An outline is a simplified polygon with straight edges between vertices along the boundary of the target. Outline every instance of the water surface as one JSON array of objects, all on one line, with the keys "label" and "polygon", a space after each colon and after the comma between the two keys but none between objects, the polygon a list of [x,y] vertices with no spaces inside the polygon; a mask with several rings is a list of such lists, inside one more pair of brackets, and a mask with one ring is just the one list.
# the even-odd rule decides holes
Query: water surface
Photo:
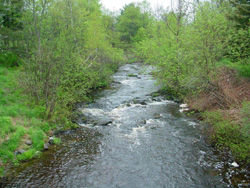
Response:
[{"label": "water surface", "polygon": [[[155,84],[155,80],[148,74],[151,68],[137,63],[123,66],[113,77],[114,81],[110,88],[99,93],[95,102],[79,110],[83,113],[85,118],[79,121],[82,128],[61,135],[62,144],[54,146],[39,159],[35,159],[17,168],[13,174],[1,187],[77,187],[109,188],[122,187],[126,188],[189,187],[229,187],[234,185],[243,186],[248,176],[241,171],[227,165],[215,151],[205,143],[201,135],[202,125],[195,119],[190,118],[180,112],[179,104],[166,100],[162,96],[152,97],[160,89]],[[242,172],[245,176],[245,180],[237,181]]]}]

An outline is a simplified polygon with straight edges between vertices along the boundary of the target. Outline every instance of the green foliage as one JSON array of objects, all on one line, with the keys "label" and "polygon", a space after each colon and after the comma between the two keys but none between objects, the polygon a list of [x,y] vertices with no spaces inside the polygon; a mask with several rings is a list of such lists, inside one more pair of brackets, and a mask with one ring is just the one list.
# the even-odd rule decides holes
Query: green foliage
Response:
[{"label": "green foliage", "polygon": [[233,62],[228,59],[225,58],[221,60],[218,64],[220,66],[225,66],[235,70],[237,70],[237,71],[240,76],[250,78],[250,71],[249,60],[243,59],[242,59],[237,62]]},{"label": "green foliage", "polygon": [[228,15],[229,19],[233,21],[234,21],[236,29],[249,27],[250,21],[249,23],[250,15],[250,2],[247,0],[233,0],[228,2],[234,7],[232,14]]},{"label": "green foliage", "polygon": [[241,139],[240,132],[239,133],[240,129],[239,126],[231,122],[227,119],[224,119],[223,115],[222,113],[218,111],[213,111],[215,112],[206,112],[202,115],[206,118],[206,122],[210,123],[212,125],[215,132],[212,136],[212,137],[216,143],[217,146],[222,147],[230,147],[232,143],[237,144],[235,143],[239,143]]},{"label": "green foliage", "polygon": [[14,158],[14,152],[18,147],[22,137],[23,136],[25,135],[26,131],[23,126],[19,126],[15,127],[15,132],[12,134],[10,136],[8,140],[2,143],[2,145],[0,147],[0,157],[4,163],[5,163],[10,160],[13,160]]},{"label": "green foliage", "polygon": [[17,156],[17,160],[20,161],[25,161],[33,158],[37,151],[36,149],[30,149],[26,151],[22,154]]},{"label": "green foliage", "polygon": [[250,102],[244,102],[242,105],[241,114],[243,118],[243,126],[241,130],[242,134],[249,139],[250,139]]},{"label": "green foliage", "polygon": [[143,40],[137,47],[137,55],[147,62],[153,64],[157,69],[157,73],[154,74],[164,88],[168,88],[181,96],[186,95],[194,91],[199,92],[201,88],[205,88],[211,75],[216,69],[216,62],[220,60],[224,52],[224,42],[227,36],[227,25],[228,25],[225,14],[223,12],[224,7],[219,7],[215,4],[207,2],[202,2],[197,6],[194,21],[188,23],[189,21],[185,14],[179,14],[185,10],[181,9],[176,12],[173,11],[167,12],[162,16],[164,19],[157,21],[153,30],[153,37]]},{"label": "green foliage", "polygon": [[[0,159],[5,163],[11,162],[18,165],[20,161],[24,161],[33,157],[38,151],[42,150],[45,142],[52,129],[56,128],[56,124],[60,123],[63,129],[76,128],[77,125],[71,122],[72,113],[75,103],[81,101],[87,101],[89,93],[95,89],[105,87],[109,84],[111,74],[117,70],[123,59],[123,51],[115,47],[120,43],[119,39],[120,33],[116,32],[114,15],[108,14],[103,14],[98,0],[89,0],[31,1],[17,1],[7,0],[5,4],[0,5],[1,12],[0,19],[0,49],[1,53],[0,58],[0,133]],[[26,150],[23,154],[15,156],[14,153],[18,149],[22,149]],[[32,140],[32,146],[28,146],[23,143],[27,138]],[[15,70],[10,68],[19,66],[21,67]],[[60,143],[60,139],[55,139],[55,143]]]},{"label": "green foliage", "polygon": [[0,65],[7,67],[15,67],[20,65],[21,64],[21,60],[20,59],[17,55],[17,54],[10,52],[6,52],[8,53],[4,53],[0,54]]},{"label": "green foliage", "polygon": [[[208,123],[212,126],[212,133],[210,136],[212,143],[216,144],[217,147],[222,148],[227,148],[231,150],[235,158],[242,161],[250,162],[249,160],[250,148],[250,138],[248,133],[246,133],[250,131],[249,126],[246,125],[242,128],[234,122],[229,120],[229,119],[224,118],[222,112],[218,111],[208,112],[203,113],[203,116]],[[249,103],[243,105],[243,112],[247,111],[249,116],[250,109],[249,107]]]},{"label": "green foliage", "polygon": [[59,138],[54,138],[54,140],[53,140],[55,144],[60,144],[61,143],[61,139]]},{"label": "green foliage", "polygon": [[[22,85],[26,90],[27,94],[35,101],[37,105],[45,107],[45,118],[55,122],[59,121],[66,124],[71,115],[72,108],[76,102],[88,100],[87,95],[94,89],[107,86],[109,82],[109,78],[113,71],[117,69],[122,58],[123,52],[116,48],[112,47],[111,43],[115,43],[113,40],[109,41],[113,32],[106,34],[108,28],[112,28],[112,17],[107,16],[103,18],[98,1],[93,1],[90,3],[86,0],[78,0],[73,2],[70,0],[63,0],[61,1],[51,2],[50,6],[47,3],[44,7],[46,19],[41,19],[42,15],[37,13],[40,23],[36,28],[33,24],[27,23],[24,28],[32,28],[38,34],[31,37],[37,46],[33,46],[35,50],[30,57],[24,64],[23,69],[23,75]],[[35,21],[31,14],[27,13],[23,19],[31,19],[31,23]],[[40,2],[36,2],[35,6],[38,9]],[[111,22],[111,26],[108,26],[109,22]],[[27,35],[29,30],[25,31]],[[103,22],[104,18],[107,22]]]},{"label": "green foliage", "polygon": [[250,73],[249,70],[249,65],[250,67],[249,61],[250,55],[249,57],[250,45],[250,24],[249,20],[250,16],[250,5],[249,1],[243,0],[234,0],[229,3],[233,6],[232,10],[228,12],[228,17],[231,22],[230,36],[227,43],[227,56],[236,64],[235,66],[242,76],[249,77]]},{"label": "green foliage", "polygon": [[11,120],[11,118],[9,117],[2,116],[4,117],[0,117],[0,125],[1,129],[0,130],[0,134],[2,138],[6,136],[5,135],[11,132],[12,130],[13,132],[13,126]]},{"label": "green foliage", "polygon": [[[127,50],[127,62],[131,63],[139,60],[152,65],[156,68],[154,75],[171,99],[207,91],[215,75],[219,64],[223,64],[237,70],[241,76],[250,77],[249,54],[249,2],[237,0],[229,1],[233,7],[226,2],[208,1],[194,3],[193,14],[188,14],[189,8],[182,0],[176,10],[167,10],[159,13],[157,19],[152,16],[150,8],[147,2],[127,4],[116,18],[113,13],[107,12],[103,13],[99,0],[67,0],[27,1],[5,0],[5,3],[0,4],[0,53],[0,134],[1,138],[0,157],[4,163],[11,161],[15,163],[32,158],[42,148],[52,128],[59,123],[65,129],[74,128],[78,125],[71,123],[72,113],[75,103],[89,100],[88,96],[93,90],[105,87],[109,84],[111,75],[119,67],[123,60],[123,49]],[[213,126],[214,133],[213,138],[219,147],[225,147],[230,148],[238,159],[246,159],[249,151],[249,104],[244,102],[242,110],[243,118],[242,127],[228,120],[224,119],[223,114],[218,111],[205,113],[205,117]],[[25,148],[26,152],[16,157],[13,152],[22,146],[24,137],[32,140],[33,146]],[[230,18],[233,22],[227,20],[229,13],[233,15]],[[18,70],[10,69],[19,66]],[[54,142],[60,142],[59,138]],[[231,60],[226,60],[225,56]]]},{"label": "green foliage", "polygon": [[140,6],[140,4],[131,3],[127,5],[125,5],[125,6],[121,12],[121,13],[122,14],[117,17],[117,24],[116,28],[121,34],[120,38],[123,43],[123,46],[121,42],[121,47],[126,49],[130,47],[132,45],[131,44],[139,42],[146,38],[147,38],[147,36],[151,21],[152,21],[152,17],[150,16],[149,11],[143,11],[143,6]]},{"label": "green foliage", "polygon": [[[42,150],[43,148],[44,141],[48,137],[46,136],[52,128],[56,128],[55,125],[51,125],[51,124],[40,119],[44,117],[44,107],[32,106],[26,105],[29,99],[25,97],[22,93],[22,89],[18,87],[17,82],[19,72],[14,69],[9,69],[5,67],[0,67],[0,79],[1,83],[0,88],[0,95],[1,99],[0,106],[0,160],[5,164],[11,162],[15,165],[19,165],[19,160],[25,160],[29,159],[33,157],[37,150]],[[23,146],[24,137],[31,139],[34,142],[31,148],[27,146]],[[21,148],[27,150],[26,152],[20,155],[15,156],[15,151]]]},{"label": "green foliage", "polygon": [[30,137],[33,143],[33,146],[32,147],[37,150],[38,150],[38,151],[43,149],[45,136],[44,132],[42,130],[35,127],[31,127],[33,128],[30,128],[28,132],[29,132]]},{"label": "green foliage", "polygon": [[[167,10],[162,12],[152,26],[151,38],[143,38],[136,46],[136,55],[141,58],[144,62],[155,66],[156,70],[153,74],[168,95],[170,99],[183,98],[190,95],[213,93],[211,90],[218,88],[214,82],[219,65],[227,66],[238,71],[240,76],[250,77],[249,54],[249,10],[249,2],[235,0],[235,9],[229,6],[228,2],[210,1],[199,2],[194,4],[193,14],[189,15],[184,3],[180,4],[176,10]],[[249,113],[248,104],[243,104],[244,118],[242,127],[237,123],[229,118],[225,118],[222,111],[205,112],[204,116],[207,122],[211,123],[211,139],[218,147],[230,149],[237,159],[246,161],[249,160],[250,149],[249,142],[249,121],[248,117]],[[228,20],[229,13],[239,20],[234,20],[235,24]],[[242,26],[237,29],[237,24]]]},{"label": "green foliage", "polygon": [[157,93],[154,93],[153,92],[152,97],[156,97],[160,96],[160,94],[156,92]]},{"label": "green foliage", "polygon": [[4,168],[2,167],[0,167],[0,178],[2,176],[4,172]]},{"label": "green foliage", "polygon": [[236,62],[241,62],[248,61],[248,65],[249,63],[250,54],[249,56],[250,46],[250,28],[246,28],[248,29],[232,29],[232,31],[230,34],[230,36],[228,42],[227,51],[227,55],[228,57]]}]

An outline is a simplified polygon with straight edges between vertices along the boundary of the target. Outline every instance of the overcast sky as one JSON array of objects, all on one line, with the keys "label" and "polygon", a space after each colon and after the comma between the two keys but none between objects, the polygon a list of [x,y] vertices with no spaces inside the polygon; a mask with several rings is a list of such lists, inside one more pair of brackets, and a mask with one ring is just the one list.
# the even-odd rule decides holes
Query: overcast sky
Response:
[{"label": "overcast sky", "polygon": [[[100,1],[104,6],[104,7],[112,11],[116,11],[120,9],[122,9],[122,7],[126,4],[128,4],[132,2],[140,2],[143,0],[102,0]],[[146,1],[150,2],[151,6],[153,9],[159,5],[161,5],[165,8],[171,5],[171,0],[148,0]]]}]

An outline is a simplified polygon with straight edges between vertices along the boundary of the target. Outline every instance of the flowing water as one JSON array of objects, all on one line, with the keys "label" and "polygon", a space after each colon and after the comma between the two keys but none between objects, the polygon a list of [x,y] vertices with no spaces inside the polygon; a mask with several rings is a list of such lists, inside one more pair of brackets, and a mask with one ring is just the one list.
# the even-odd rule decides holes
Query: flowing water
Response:
[{"label": "flowing water", "polygon": [[23,164],[12,172],[13,176],[0,185],[4,187],[64,187],[75,188],[82,187],[105,188],[122,187],[126,188],[189,187],[243,187],[249,183],[249,175],[242,169],[231,166],[227,161],[223,161],[216,151],[207,145],[201,136],[203,126],[196,119],[190,118],[180,112],[179,104],[166,100],[162,97],[153,94],[159,90],[150,74],[150,67],[143,67],[138,63],[123,66],[113,77],[114,81],[110,88],[99,93],[95,102],[80,110],[85,117],[78,121],[82,128],[73,131],[69,131],[61,135],[62,143],[51,147],[49,152],[44,152],[42,157]]}]

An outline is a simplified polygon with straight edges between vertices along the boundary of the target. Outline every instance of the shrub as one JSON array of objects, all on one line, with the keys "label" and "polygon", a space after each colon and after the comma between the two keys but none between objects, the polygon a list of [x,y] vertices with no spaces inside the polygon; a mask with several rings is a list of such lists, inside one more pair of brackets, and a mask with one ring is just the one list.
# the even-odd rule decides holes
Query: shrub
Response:
[{"label": "shrub", "polygon": [[212,131],[210,131],[210,141],[218,147],[221,148],[226,148],[231,150],[235,158],[239,160],[250,162],[249,160],[250,152],[250,142],[249,133],[248,136],[243,136],[247,134],[242,130],[240,125],[236,123],[236,122],[224,117],[224,115],[223,111],[216,111],[208,112],[208,111],[202,114],[205,119],[210,125],[212,129]]},{"label": "shrub", "polygon": [[2,65],[6,67],[15,67],[20,65],[21,63],[21,62],[20,58],[17,56],[18,55],[12,52],[6,52],[8,53],[4,53],[0,55],[0,65]]}]

